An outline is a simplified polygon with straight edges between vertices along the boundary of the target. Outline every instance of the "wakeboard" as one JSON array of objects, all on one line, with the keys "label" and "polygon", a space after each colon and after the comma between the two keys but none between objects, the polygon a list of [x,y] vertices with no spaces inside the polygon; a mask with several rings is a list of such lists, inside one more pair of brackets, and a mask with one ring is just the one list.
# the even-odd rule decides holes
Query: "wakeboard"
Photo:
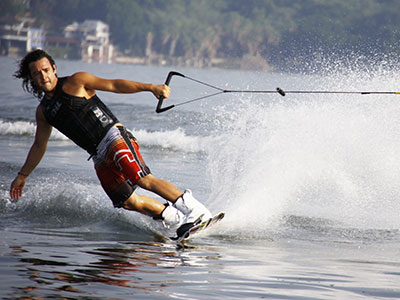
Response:
[{"label": "wakeboard", "polygon": [[183,243],[191,238],[195,235],[196,235],[205,230],[208,229],[217,223],[222,220],[225,215],[225,213],[221,212],[219,213],[213,217],[205,221],[201,222],[202,221],[195,222],[193,226],[189,228],[181,234],[179,236],[171,238],[172,240],[176,241],[178,245],[182,245]]}]

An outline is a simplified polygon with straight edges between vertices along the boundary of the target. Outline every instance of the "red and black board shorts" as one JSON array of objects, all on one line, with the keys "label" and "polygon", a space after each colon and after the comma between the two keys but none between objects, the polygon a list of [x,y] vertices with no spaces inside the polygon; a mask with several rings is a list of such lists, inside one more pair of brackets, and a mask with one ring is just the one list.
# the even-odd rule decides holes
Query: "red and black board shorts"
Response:
[{"label": "red and black board shorts", "polygon": [[138,180],[151,173],[150,169],[146,165],[139,151],[139,146],[132,133],[122,126],[117,126],[111,128],[98,146],[98,152],[93,158],[95,165],[95,170],[103,188],[113,203],[114,207],[122,207],[124,202],[130,197],[136,188]]}]

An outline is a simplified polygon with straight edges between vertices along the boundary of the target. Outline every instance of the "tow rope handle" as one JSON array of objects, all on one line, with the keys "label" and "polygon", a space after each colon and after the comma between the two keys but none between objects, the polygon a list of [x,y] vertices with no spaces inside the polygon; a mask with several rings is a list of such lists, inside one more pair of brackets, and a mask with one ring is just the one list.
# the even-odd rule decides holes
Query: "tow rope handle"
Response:
[{"label": "tow rope handle", "polygon": [[[164,99],[164,96],[161,96],[159,99],[156,109],[156,112],[159,113],[164,112],[175,107],[175,105],[171,105],[166,107],[161,107],[163,103]],[[169,72],[165,82],[166,85],[168,86],[173,76],[176,76],[185,77],[184,75],[178,72],[172,71],[170,72]]]}]

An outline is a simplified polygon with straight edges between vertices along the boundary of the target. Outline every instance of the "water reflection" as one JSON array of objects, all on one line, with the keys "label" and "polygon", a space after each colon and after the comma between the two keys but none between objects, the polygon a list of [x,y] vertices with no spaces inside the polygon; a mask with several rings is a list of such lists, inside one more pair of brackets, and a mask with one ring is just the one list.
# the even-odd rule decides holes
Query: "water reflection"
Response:
[{"label": "water reflection", "polygon": [[178,285],[180,281],[176,275],[181,272],[180,268],[184,267],[185,271],[191,274],[198,272],[212,261],[218,260],[220,256],[210,249],[196,250],[178,250],[175,245],[161,242],[126,242],[124,243],[114,243],[97,247],[89,247],[81,245],[67,245],[63,247],[51,245],[46,249],[41,243],[40,247],[20,246],[10,246],[11,253],[7,256],[17,258],[17,262],[10,269],[18,269],[18,277],[22,279],[11,284],[8,291],[13,290],[8,299],[29,299],[66,298],[70,299],[76,297],[101,297],[117,299],[126,299],[115,297],[116,294],[123,295],[141,294],[165,296],[169,287]]}]

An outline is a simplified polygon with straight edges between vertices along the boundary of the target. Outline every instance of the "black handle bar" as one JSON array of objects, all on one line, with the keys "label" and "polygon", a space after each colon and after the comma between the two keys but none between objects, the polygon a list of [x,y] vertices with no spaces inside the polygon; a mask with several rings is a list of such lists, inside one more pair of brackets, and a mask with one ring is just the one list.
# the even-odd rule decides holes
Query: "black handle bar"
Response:
[{"label": "black handle bar", "polygon": [[[162,105],[164,100],[164,98],[162,95],[159,99],[156,109],[156,112],[159,113],[164,112],[168,110],[173,108],[176,105],[173,105],[161,108]],[[170,81],[171,80],[173,76],[177,76],[186,77],[182,74],[174,71],[170,71],[168,75],[165,82],[166,85],[169,85]]]}]

